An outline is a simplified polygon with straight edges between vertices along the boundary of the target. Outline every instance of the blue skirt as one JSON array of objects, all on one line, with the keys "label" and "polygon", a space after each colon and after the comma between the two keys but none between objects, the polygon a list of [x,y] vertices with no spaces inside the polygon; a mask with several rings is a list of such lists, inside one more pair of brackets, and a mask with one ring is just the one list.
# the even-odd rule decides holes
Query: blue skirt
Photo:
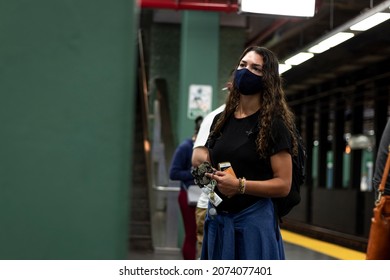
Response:
[{"label": "blue skirt", "polygon": [[204,237],[203,241],[201,259],[206,260],[231,260],[235,259],[240,260],[284,260],[285,256],[283,243],[277,219],[274,212],[273,204],[271,199],[266,198],[260,200],[253,205],[236,214],[228,213],[219,213],[213,217],[207,214],[204,227]]}]

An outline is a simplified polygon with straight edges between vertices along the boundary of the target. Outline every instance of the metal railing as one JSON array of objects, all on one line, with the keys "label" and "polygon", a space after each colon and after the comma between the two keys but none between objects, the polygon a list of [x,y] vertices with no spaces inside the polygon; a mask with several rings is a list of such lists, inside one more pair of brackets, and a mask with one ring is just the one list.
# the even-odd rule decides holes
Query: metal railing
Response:
[{"label": "metal railing", "polygon": [[144,50],[141,31],[139,31],[138,35],[140,67],[142,89],[142,96],[141,100],[142,106],[146,164],[148,180],[150,213],[151,213],[153,244],[155,250],[179,250],[178,245],[178,225],[180,209],[179,210],[177,199],[180,186],[178,182],[169,180],[168,172],[171,156],[173,152],[173,141],[169,115],[163,115],[160,109],[161,105],[168,107],[166,95],[159,86],[159,82],[155,82],[153,88],[156,92],[154,100],[151,100],[151,93],[148,87],[145,63]]}]

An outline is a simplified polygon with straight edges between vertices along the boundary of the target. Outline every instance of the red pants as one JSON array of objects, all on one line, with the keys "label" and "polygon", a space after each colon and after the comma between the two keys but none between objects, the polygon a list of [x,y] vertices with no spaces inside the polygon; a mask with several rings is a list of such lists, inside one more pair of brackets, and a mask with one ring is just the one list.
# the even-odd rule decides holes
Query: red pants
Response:
[{"label": "red pants", "polygon": [[196,228],[195,211],[196,207],[188,205],[187,193],[185,190],[181,189],[179,193],[178,200],[183,220],[185,234],[182,248],[183,260],[192,260],[196,259],[196,246],[197,242],[196,233]]}]

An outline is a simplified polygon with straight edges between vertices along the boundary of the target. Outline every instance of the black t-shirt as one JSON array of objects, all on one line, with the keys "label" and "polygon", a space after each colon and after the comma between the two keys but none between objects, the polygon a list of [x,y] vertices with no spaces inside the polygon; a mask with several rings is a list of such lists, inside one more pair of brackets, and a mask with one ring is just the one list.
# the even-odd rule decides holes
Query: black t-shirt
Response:
[{"label": "black t-shirt", "polygon": [[[289,131],[280,118],[275,118],[272,123],[269,140],[268,156],[265,158],[260,158],[256,148],[256,140],[258,133],[258,117],[260,112],[259,111],[254,114],[244,118],[240,119],[235,118],[233,114],[228,118],[221,131],[221,134],[216,137],[214,141],[208,141],[210,152],[211,162],[214,168],[218,169],[218,163],[229,161],[238,179],[244,177],[248,180],[265,180],[273,178],[273,173],[270,161],[270,156],[284,150],[291,151],[291,139]],[[248,207],[263,198],[249,195],[236,195],[229,199],[220,193],[216,187],[216,192],[223,200],[221,204],[216,208],[220,211],[238,212]],[[214,125],[219,115],[214,118]]]}]

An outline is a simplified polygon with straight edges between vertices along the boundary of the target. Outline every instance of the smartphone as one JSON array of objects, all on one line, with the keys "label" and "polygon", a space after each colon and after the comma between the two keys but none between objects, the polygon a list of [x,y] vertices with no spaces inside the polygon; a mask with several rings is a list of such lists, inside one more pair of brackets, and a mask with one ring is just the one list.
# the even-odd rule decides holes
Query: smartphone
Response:
[{"label": "smartphone", "polygon": [[224,171],[228,173],[229,173],[235,177],[236,177],[235,173],[232,167],[230,162],[223,162],[218,164],[218,168],[220,171]]},{"label": "smartphone", "polygon": [[231,163],[229,162],[223,162],[218,164],[218,169],[221,171],[225,171],[225,169],[229,169],[227,168],[231,167]]}]

